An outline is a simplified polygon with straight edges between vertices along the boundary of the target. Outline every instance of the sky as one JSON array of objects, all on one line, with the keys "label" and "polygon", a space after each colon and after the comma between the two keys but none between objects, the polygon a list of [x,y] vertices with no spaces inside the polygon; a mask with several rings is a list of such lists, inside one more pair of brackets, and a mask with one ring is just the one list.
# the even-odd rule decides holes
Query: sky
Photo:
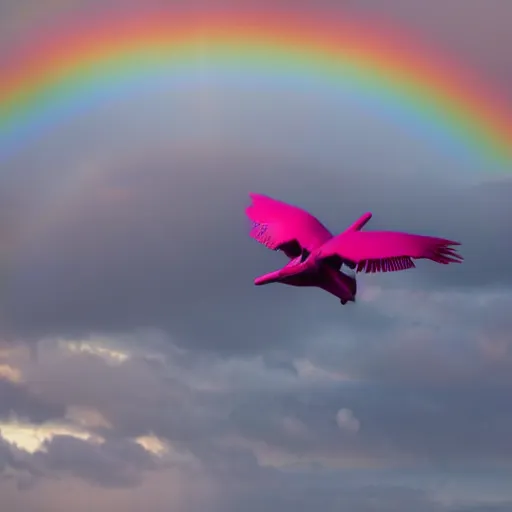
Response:
[{"label": "sky", "polygon": [[[227,89],[217,82],[206,89],[148,91],[95,108],[42,135],[1,166],[0,179],[0,491],[3,512],[123,511],[224,512],[352,511],[357,512],[512,512],[512,408],[512,273],[511,180],[508,174],[495,175],[438,152],[433,144],[349,101],[302,91]],[[374,216],[367,228],[415,232],[459,240],[465,264],[445,267],[421,260],[411,272],[359,276],[358,303],[344,306],[323,291],[271,285],[255,289],[252,279],[285,263],[282,257],[251,241],[244,213],[252,190],[305,207],[338,233],[369,209]],[[328,14],[379,18],[408,31],[503,93],[512,110],[511,3],[498,0],[351,0],[314,3]],[[12,53],[32,31],[57,24],[69,14],[83,16],[137,9],[137,1],[0,0],[0,54]],[[311,2],[281,2],[281,9],[309,9]]]}]

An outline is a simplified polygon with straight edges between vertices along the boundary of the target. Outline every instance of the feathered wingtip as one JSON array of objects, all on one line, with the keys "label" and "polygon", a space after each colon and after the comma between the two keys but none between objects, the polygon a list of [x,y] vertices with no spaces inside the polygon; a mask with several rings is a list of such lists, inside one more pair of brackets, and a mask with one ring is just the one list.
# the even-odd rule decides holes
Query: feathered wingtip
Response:
[{"label": "feathered wingtip", "polygon": [[431,259],[441,264],[458,263],[462,263],[464,260],[463,256],[458,253],[456,248],[451,246],[458,246],[462,245],[458,242],[443,239],[439,239],[439,242],[434,249],[432,254]]}]

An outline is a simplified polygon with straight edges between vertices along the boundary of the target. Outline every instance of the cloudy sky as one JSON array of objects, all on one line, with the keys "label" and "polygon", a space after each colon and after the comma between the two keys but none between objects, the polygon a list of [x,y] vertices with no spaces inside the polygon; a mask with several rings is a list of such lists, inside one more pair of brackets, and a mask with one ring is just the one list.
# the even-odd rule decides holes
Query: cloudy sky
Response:
[{"label": "cloudy sky", "polygon": [[[179,512],[297,511],[512,512],[512,317],[512,227],[512,182],[506,172],[498,176],[445,155],[432,143],[350,101],[298,90],[228,89],[217,81],[205,89],[149,91],[98,107],[39,136],[2,164],[0,183],[0,491],[2,512],[124,511]],[[255,289],[253,277],[277,268],[284,260],[248,238],[244,212],[250,190],[265,193],[308,208],[334,231],[340,231],[368,209],[375,214],[368,228],[410,231],[461,240],[465,263],[446,267],[419,261],[416,269],[398,274],[361,276],[359,302],[343,307],[326,292],[273,285]],[[326,14],[380,18],[402,28],[473,73],[512,103],[511,3],[497,0],[351,0],[321,3]],[[137,9],[135,1],[0,0],[0,50],[4,57],[40,27],[59,26],[68,14],[83,16]],[[309,8],[309,2],[281,3],[291,9]]]}]

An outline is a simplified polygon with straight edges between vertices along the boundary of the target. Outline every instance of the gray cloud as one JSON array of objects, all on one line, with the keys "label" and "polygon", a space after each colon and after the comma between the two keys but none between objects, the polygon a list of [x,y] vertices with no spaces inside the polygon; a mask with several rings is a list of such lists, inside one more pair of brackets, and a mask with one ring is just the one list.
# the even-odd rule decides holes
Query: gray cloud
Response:
[{"label": "gray cloud", "polygon": [[[299,372],[266,366],[261,358],[243,356],[234,360],[177,348],[161,337],[140,333],[134,336],[103,341],[101,346],[116,350],[126,348],[131,355],[124,363],[112,361],[105,355],[72,352],[49,340],[40,345],[38,360],[19,361],[29,390],[36,388],[42,401],[50,397],[62,410],[73,404],[99,411],[112,428],[92,427],[88,430],[108,439],[102,446],[60,434],[46,443],[46,452],[37,452],[25,462],[32,472],[37,467],[37,488],[44,488],[48,478],[73,476],[110,489],[136,486],[142,489],[146,480],[168,467],[194,478],[207,477],[223,497],[211,501],[213,509],[234,510],[243,500],[255,509],[322,503],[328,510],[345,503],[359,510],[370,510],[374,507],[439,507],[439,511],[452,510],[439,504],[431,490],[411,494],[405,489],[387,489],[402,478],[400,470],[404,465],[419,476],[413,486],[423,488],[421,469],[450,474],[444,479],[467,478],[466,471],[485,473],[499,466],[505,480],[511,459],[507,443],[512,417],[506,412],[510,387],[479,387],[447,382],[435,386],[436,361],[428,363],[432,376],[431,384],[417,383],[415,373],[405,374],[400,384],[385,383],[385,378],[357,381],[332,381],[328,377],[315,381]],[[127,438],[152,433],[170,442],[174,453],[168,461],[155,459]],[[349,409],[361,424],[357,434],[340,429],[335,418],[340,409]],[[355,466],[363,468],[354,473],[349,469]],[[365,488],[372,481],[375,491]],[[341,468],[326,472],[325,467]],[[375,349],[369,346],[369,359]]]},{"label": "gray cloud", "polygon": [[[37,389],[42,398],[49,397],[62,408],[77,405],[98,410],[120,435],[133,437],[154,433],[207,464],[224,458],[235,446],[239,456],[248,461],[268,457],[281,460],[279,464],[298,463],[300,459],[321,464],[343,464],[344,459],[366,466],[397,466],[409,461],[422,467],[454,468],[460,470],[464,467],[479,469],[493,466],[510,467],[511,455],[507,447],[507,436],[512,420],[506,405],[510,391],[511,381],[495,382],[490,378],[497,368],[493,361],[482,359],[477,367],[475,360],[460,358],[457,365],[465,371],[458,374],[449,368],[439,377],[440,359],[447,357],[450,350],[436,358],[421,357],[422,371],[406,371],[407,361],[418,349],[414,337],[400,346],[402,366],[394,362],[393,347],[386,339],[380,339],[391,359],[385,359],[378,344],[365,346],[365,361],[382,360],[381,366],[356,367],[352,349],[347,346],[344,363],[335,369],[350,375],[357,368],[356,380],[340,381],[325,377],[317,382],[301,374],[267,366],[258,358],[231,360],[209,356],[197,357],[193,351],[172,350],[161,360],[134,355],[128,362],[113,366],[93,355],[67,356],[49,346],[40,350],[47,353],[34,367],[24,369],[31,388]],[[349,410],[359,423],[357,435],[338,426],[337,417],[340,409]],[[334,371],[312,352],[310,356],[320,369]],[[98,434],[108,434],[109,430],[96,428]],[[467,376],[470,371],[476,376],[472,381]],[[151,340],[146,338],[145,343],[150,350]],[[442,346],[434,337],[430,342]]]},{"label": "gray cloud", "polygon": [[73,437],[61,435],[55,437],[50,441],[46,443],[44,452],[37,452],[35,459],[46,471],[55,472],[69,472],[73,475],[83,478],[96,484],[107,488],[118,487],[130,487],[140,483],[143,470],[153,470],[157,468],[157,464],[152,456],[142,447],[131,441],[119,439],[108,440],[99,446]]},{"label": "gray cloud", "polygon": [[38,393],[27,390],[26,386],[9,382],[0,378],[0,418],[5,419],[9,417],[13,414],[26,419],[35,423],[41,423],[56,418],[62,417],[64,413],[64,407],[55,404],[50,400],[42,399],[36,395]]},{"label": "gray cloud", "polygon": [[[257,180],[251,180],[251,169],[239,175],[239,164],[216,164],[222,167],[218,179],[203,192],[196,185],[208,172],[207,168],[183,167],[178,174],[169,172],[162,164],[147,167],[144,173],[124,168],[94,182],[46,224],[41,225],[17,249],[16,265],[9,276],[4,315],[11,334],[39,337],[58,334],[81,335],[96,331],[121,332],[142,327],[157,327],[168,331],[182,344],[227,351],[257,350],[264,346],[276,346],[310,330],[321,308],[327,322],[346,314],[325,293],[314,290],[296,290],[276,285],[256,290],[251,282],[255,276],[283,263],[282,259],[249,239],[243,211],[249,189],[262,190],[310,209],[336,231],[340,231],[371,204],[375,216],[370,229],[392,229],[424,233],[460,239],[466,260],[463,265],[446,268],[421,261],[417,270],[398,275],[362,277],[365,282],[383,283],[387,286],[460,287],[502,286],[510,282],[511,272],[507,262],[510,246],[509,226],[499,221],[510,216],[510,206],[505,197],[504,186],[481,186],[460,191],[440,190],[435,186],[418,188],[413,180],[401,179],[400,190],[387,185],[375,174],[353,178],[349,172],[337,175],[324,171],[330,182],[328,187],[314,185],[307,176],[301,178],[294,172],[294,192],[285,192],[287,184],[269,187],[270,177],[266,172]],[[335,191],[338,186],[342,190],[351,190],[350,197],[340,202]],[[374,185],[363,187],[363,180],[370,177]],[[298,188],[315,192],[309,199]],[[279,303],[279,316],[274,313]]]}]

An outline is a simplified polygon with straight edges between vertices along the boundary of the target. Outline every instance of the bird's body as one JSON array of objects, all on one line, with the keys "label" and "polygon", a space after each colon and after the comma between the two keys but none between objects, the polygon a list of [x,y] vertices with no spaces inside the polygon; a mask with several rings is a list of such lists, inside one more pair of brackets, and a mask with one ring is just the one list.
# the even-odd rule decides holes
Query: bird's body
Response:
[{"label": "bird's body", "polygon": [[264,275],[255,279],[255,285],[262,285],[274,282],[278,282],[292,286],[301,287],[319,287],[339,298],[343,304],[349,301],[354,301],[357,288],[355,279],[339,270],[322,263],[315,265],[313,259],[306,260],[305,262],[301,262],[301,256],[291,261],[281,269]]},{"label": "bird's body", "polygon": [[463,258],[451,246],[460,244],[446,239],[404,233],[383,231],[365,232],[360,231],[372,217],[371,213],[366,213],[341,234],[333,236],[321,222],[309,213],[299,208],[260,194],[249,194],[253,202],[245,211],[253,224],[250,236],[270,249],[283,251],[290,259],[289,263],[280,269],[256,278],[255,285],[261,285],[277,282],[294,286],[311,286],[321,288],[339,298],[342,304],[355,300],[357,288],[355,279],[341,271],[343,264],[359,272],[379,272],[396,271],[414,267],[413,259],[427,258],[442,264],[461,262]]}]

